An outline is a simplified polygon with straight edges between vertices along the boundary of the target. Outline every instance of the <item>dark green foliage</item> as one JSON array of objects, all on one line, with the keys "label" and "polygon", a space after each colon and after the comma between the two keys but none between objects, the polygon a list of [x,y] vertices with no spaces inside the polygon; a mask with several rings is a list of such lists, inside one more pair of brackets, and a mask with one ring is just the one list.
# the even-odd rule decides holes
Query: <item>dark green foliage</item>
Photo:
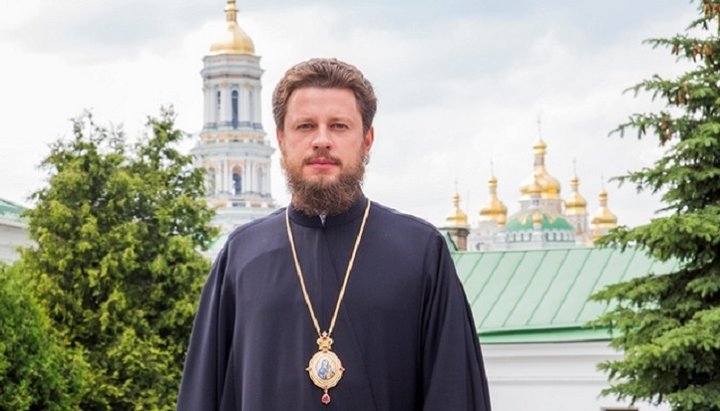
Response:
[{"label": "dark green foliage", "polygon": [[33,277],[39,299],[45,303],[52,320],[67,339],[85,350],[94,380],[92,390],[83,400],[82,408],[86,410],[173,410],[182,370],[184,355],[200,290],[209,269],[209,262],[197,251],[206,247],[216,233],[209,225],[212,214],[204,202],[202,170],[192,168],[191,157],[180,153],[174,146],[185,137],[174,125],[174,113],[166,110],[159,119],[148,119],[149,135],[129,150],[122,133],[97,126],[88,113],[74,121],[74,136],[70,141],[56,143],[43,163],[50,175],[48,186],[33,195],[36,207],[28,212],[31,236],[38,246],[24,251],[23,257]]},{"label": "dark green foliage", "polygon": [[62,340],[60,336],[52,327],[47,315],[33,295],[27,276],[19,264],[9,267],[0,264],[0,410],[24,411],[29,410],[43,410],[54,411],[79,409],[80,400],[88,390],[90,385],[88,366],[79,350],[69,348]]},{"label": "dark green foliage", "polygon": [[699,3],[700,16],[688,27],[688,34],[647,41],[654,46],[666,47],[681,60],[691,63],[691,69],[673,80],[656,76],[635,86],[634,92],[647,92],[666,103],[666,109],[655,113],[635,114],[615,131],[622,134],[629,129],[637,130],[638,138],[655,135],[668,150],[654,165],[618,178],[622,182],[634,183],[638,189],[661,193],[668,215],[636,228],[621,227],[602,239],[602,244],[623,247],[640,247],[661,261],[679,261],[679,270],[667,275],[646,277],[611,286],[594,296],[595,299],[617,304],[614,309],[599,319],[595,324],[609,327],[613,332],[612,346],[624,350],[625,359],[601,364],[600,368],[608,372],[614,384],[604,393],[634,400],[645,400],[656,403],[667,402],[674,411],[720,410],[720,33],[717,28],[720,17],[720,2],[713,0]]}]

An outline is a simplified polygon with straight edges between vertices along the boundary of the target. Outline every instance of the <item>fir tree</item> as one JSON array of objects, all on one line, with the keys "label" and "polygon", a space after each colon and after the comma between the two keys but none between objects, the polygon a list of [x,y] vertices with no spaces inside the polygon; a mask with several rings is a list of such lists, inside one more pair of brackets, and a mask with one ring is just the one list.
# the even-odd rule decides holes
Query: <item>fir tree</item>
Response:
[{"label": "fir tree", "polygon": [[97,126],[89,114],[74,120],[73,139],[56,143],[42,165],[50,174],[48,186],[32,195],[37,205],[27,213],[31,236],[38,246],[26,250],[22,256],[36,285],[37,293],[59,331],[73,344],[86,352],[95,384],[81,404],[84,410],[173,409],[198,296],[210,264],[198,251],[206,246],[216,233],[209,225],[212,213],[203,201],[203,172],[192,167],[190,156],[181,154],[174,146],[186,135],[174,127],[174,113],[165,109],[160,118],[148,118],[150,133],[130,149],[122,132]]},{"label": "fir tree", "polygon": [[33,410],[62,411],[77,410],[84,395],[88,393],[92,383],[89,378],[88,365],[83,359],[82,350],[69,348],[51,324],[49,318],[34,295],[25,271],[19,262],[11,266],[6,266],[0,262],[0,410],[28,411]]},{"label": "fir tree", "polygon": [[639,138],[654,136],[667,151],[654,165],[620,177],[618,181],[634,183],[638,189],[661,193],[666,216],[653,219],[649,224],[634,228],[619,228],[603,239],[602,244],[623,247],[639,247],[660,261],[674,260],[680,264],[676,272],[665,275],[648,276],[608,287],[593,297],[617,305],[595,323],[611,328],[613,335],[611,345],[624,351],[624,359],[602,363],[599,367],[608,373],[613,385],[604,393],[634,401],[667,402],[674,411],[720,410],[720,31],[720,2],[706,0],[698,5],[699,17],[692,21],[685,33],[673,37],[646,40],[654,47],[665,47],[681,61],[689,61],[690,69],[676,78],[668,79],[656,75],[632,88],[636,93],[647,92],[665,104],[665,108],[656,112],[633,115],[615,130],[622,135],[627,130],[636,130]]}]

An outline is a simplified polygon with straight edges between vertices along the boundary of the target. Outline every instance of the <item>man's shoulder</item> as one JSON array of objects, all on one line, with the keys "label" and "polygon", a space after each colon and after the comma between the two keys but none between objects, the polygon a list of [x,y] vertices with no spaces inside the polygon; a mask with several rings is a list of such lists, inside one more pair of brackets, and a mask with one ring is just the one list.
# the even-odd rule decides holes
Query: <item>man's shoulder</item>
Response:
[{"label": "man's shoulder", "polygon": [[229,243],[251,239],[254,241],[267,237],[272,237],[276,231],[284,227],[285,208],[284,207],[274,211],[268,215],[244,224],[234,229],[228,237],[227,243]]},{"label": "man's shoulder", "polygon": [[419,217],[399,211],[395,209],[373,201],[374,208],[378,218],[378,222],[384,226],[402,232],[411,232],[417,235],[442,236],[437,228],[429,222]]}]

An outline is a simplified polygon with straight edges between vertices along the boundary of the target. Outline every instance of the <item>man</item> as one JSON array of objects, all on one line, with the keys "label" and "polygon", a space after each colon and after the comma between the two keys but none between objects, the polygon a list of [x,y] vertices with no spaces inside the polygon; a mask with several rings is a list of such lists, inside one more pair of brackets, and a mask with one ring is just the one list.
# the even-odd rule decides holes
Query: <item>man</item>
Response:
[{"label": "man", "polygon": [[273,108],[282,163],[293,199],[288,207],[237,229],[229,238],[214,265],[203,292],[190,343],[177,410],[409,410],[490,411],[487,383],[473,320],[443,237],[430,224],[368,200],[361,190],[364,168],[375,137],[372,124],[377,102],[372,86],[354,66],[332,59],[315,59],[293,66],[280,81],[273,94]]}]

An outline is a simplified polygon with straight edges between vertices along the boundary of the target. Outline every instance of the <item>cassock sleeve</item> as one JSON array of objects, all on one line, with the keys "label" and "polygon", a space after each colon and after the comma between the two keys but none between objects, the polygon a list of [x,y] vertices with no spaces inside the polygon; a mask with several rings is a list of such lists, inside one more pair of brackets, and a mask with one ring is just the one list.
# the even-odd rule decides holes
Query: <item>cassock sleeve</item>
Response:
[{"label": "cassock sleeve", "polygon": [[472,316],[465,294],[456,272],[444,239],[438,235],[425,255],[425,265],[428,272],[425,287],[425,299],[423,311],[423,340],[422,345],[423,367],[423,387],[424,393],[423,410],[428,411],[452,410],[457,411],[490,411],[491,407],[481,351]]},{"label": "cassock sleeve", "polygon": [[228,258],[227,243],[214,263],[203,289],[199,307],[194,322],[184,368],[182,381],[177,404],[177,411],[210,411],[219,409],[224,387],[235,314],[232,287],[228,287],[225,274]]}]

